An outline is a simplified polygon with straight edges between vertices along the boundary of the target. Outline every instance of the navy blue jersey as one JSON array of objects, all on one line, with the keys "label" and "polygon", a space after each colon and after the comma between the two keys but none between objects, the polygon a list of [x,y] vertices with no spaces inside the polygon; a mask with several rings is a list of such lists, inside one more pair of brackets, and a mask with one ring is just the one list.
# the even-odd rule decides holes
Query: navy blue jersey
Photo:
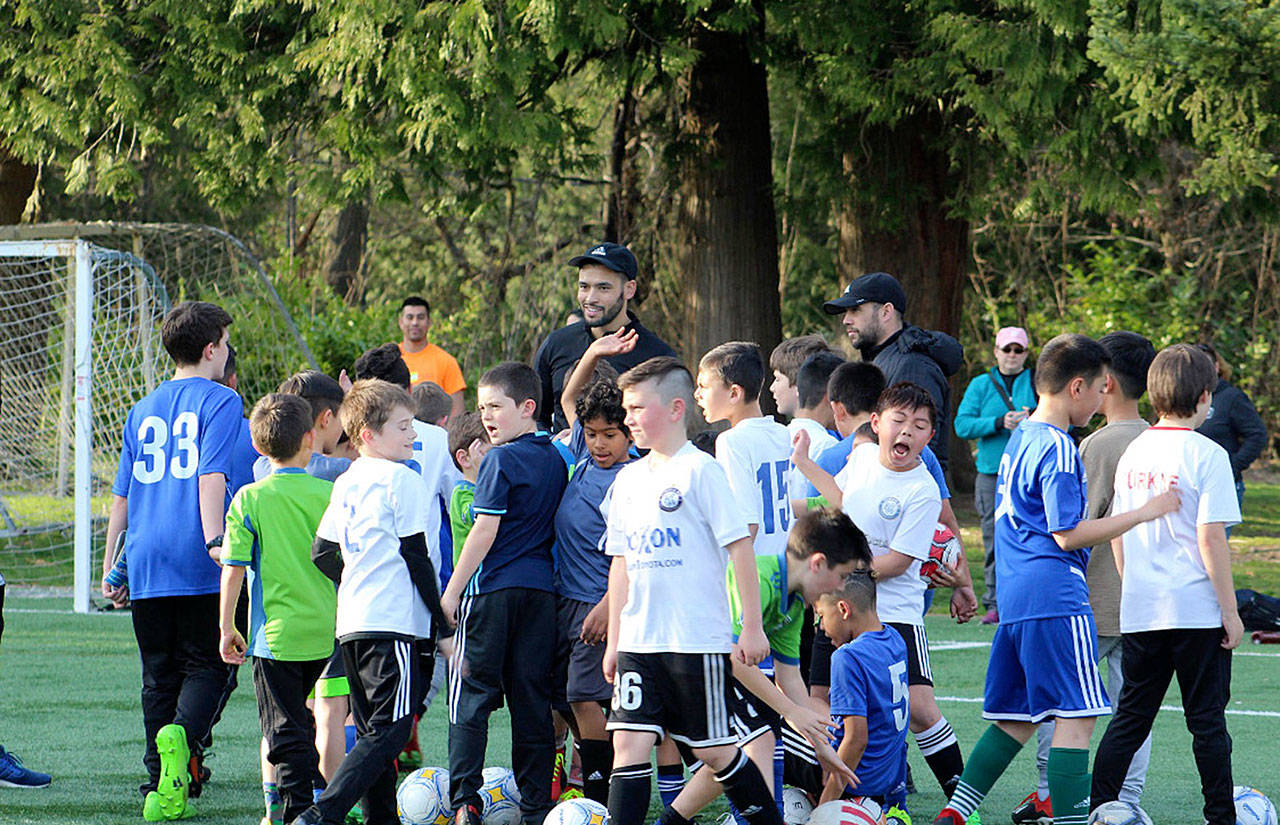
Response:
[{"label": "navy blue jersey", "polygon": [[466,589],[468,596],[514,587],[554,591],[552,548],[554,540],[554,518],[567,482],[566,466],[546,432],[526,434],[491,449],[480,465],[473,505],[473,513],[499,516],[501,521],[491,548]]},{"label": "navy blue jersey", "polygon": [[852,766],[861,784],[851,789],[855,794],[873,796],[893,796],[906,781],[906,737],[908,721],[907,649],[901,635],[891,627],[882,627],[879,631],[864,633],[834,651],[831,658],[830,711],[835,723],[835,743],[838,748],[844,732],[844,716],[862,716],[867,721],[867,745],[857,766]]},{"label": "navy blue jersey", "polygon": [[1013,433],[1002,456],[997,477],[995,520],[995,541],[998,588],[997,605],[1002,623],[1038,618],[1091,614],[1086,577],[1089,549],[1062,550],[1051,533],[1072,530],[1087,514],[1086,475],[1074,442],[1065,431],[1046,423],[1027,419]]},{"label": "navy blue jersey", "polygon": [[208,555],[200,517],[198,491],[199,476],[222,473],[230,482],[243,418],[242,400],[233,390],[202,377],[166,381],[135,405],[126,417],[120,461],[112,492],[128,500],[128,526],[124,548],[128,559],[130,592],[133,599],[218,593],[220,568]]},{"label": "navy blue jersey", "polygon": [[[852,450],[852,442],[856,436],[850,435],[824,451],[815,459],[815,463],[833,476],[837,475],[844,467]],[[942,468],[936,456],[930,447],[926,445],[921,451],[920,458],[938,485],[941,499],[945,501],[951,497]],[[805,497],[815,497],[820,494],[810,482]],[[797,495],[799,491],[792,491],[792,495]]]},{"label": "navy blue jersey", "polygon": [[557,549],[555,587],[558,594],[580,601],[596,603],[606,593],[611,560],[600,546],[605,527],[605,519],[600,506],[616,475],[628,461],[618,462],[606,469],[601,468],[590,455],[580,421],[574,421],[568,446],[574,461],[573,470],[555,517],[555,532]]}]

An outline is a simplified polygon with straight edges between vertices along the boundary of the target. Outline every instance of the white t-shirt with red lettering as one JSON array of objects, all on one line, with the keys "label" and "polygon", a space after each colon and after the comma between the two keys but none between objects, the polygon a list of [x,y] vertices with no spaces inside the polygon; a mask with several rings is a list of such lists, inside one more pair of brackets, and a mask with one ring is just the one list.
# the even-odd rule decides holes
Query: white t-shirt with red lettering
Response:
[{"label": "white t-shirt with red lettering", "polygon": [[1197,525],[1219,523],[1230,526],[1241,520],[1229,458],[1224,449],[1200,433],[1184,428],[1153,426],[1136,438],[1128,447],[1117,465],[1112,512],[1119,514],[1135,509],[1171,487],[1176,487],[1182,499],[1179,510],[1135,527],[1122,535],[1123,559],[1120,623],[1121,633],[1186,628],[1212,628],[1221,626],[1222,614],[1200,553]]}]

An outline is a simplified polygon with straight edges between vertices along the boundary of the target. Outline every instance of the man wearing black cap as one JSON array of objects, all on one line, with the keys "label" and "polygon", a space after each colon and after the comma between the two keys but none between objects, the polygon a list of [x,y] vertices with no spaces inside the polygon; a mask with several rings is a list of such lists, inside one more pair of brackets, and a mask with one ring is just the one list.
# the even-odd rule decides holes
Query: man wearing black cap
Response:
[{"label": "man wearing black cap", "polygon": [[545,339],[536,356],[535,367],[542,384],[542,398],[539,407],[539,419],[542,426],[563,429],[567,424],[559,401],[566,375],[595,339],[615,332],[625,326],[638,332],[638,342],[630,352],[608,357],[609,363],[620,373],[650,358],[658,356],[677,356],[673,349],[641,324],[626,306],[636,292],[637,261],[631,251],[623,245],[607,242],[594,245],[585,252],[569,261],[569,266],[578,268],[577,298],[584,320],[555,330]]},{"label": "man wearing black cap", "polygon": [[920,385],[930,393],[936,407],[937,419],[934,437],[929,445],[945,470],[948,465],[948,443],[951,430],[950,388],[947,378],[963,366],[963,348],[957,340],[942,332],[925,330],[905,323],[902,317],[906,307],[906,296],[898,280],[886,272],[865,274],[851,282],[841,296],[822,305],[830,315],[843,315],[843,324],[853,346],[859,350],[863,360],[874,363],[884,373],[887,385],[907,381]]}]

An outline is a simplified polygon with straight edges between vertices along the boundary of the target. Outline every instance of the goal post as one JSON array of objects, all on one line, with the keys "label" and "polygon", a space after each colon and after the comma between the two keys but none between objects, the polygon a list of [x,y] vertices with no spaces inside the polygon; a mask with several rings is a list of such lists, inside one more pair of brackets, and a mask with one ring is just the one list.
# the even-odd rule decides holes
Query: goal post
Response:
[{"label": "goal post", "polygon": [[181,300],[208,300],[222,305],[233,315],[232,337],[239,354],[240,392],[250,403],[295,371],[317,365],[260,263],[238,239],[214,228],[184,225],[94,223],[30,225],[0,228],[0,572],[9,584],[71,597],[76,612],[92,611],[97,603],[107,519],[127,411],[173,372],[160,338],[160,324],[169,307]]}]

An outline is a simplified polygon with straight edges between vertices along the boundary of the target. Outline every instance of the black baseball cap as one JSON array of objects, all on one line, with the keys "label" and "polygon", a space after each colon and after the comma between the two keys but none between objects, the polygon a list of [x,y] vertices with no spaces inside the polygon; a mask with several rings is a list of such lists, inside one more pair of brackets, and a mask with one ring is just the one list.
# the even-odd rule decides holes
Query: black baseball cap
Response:
[{"label": "black baseball cap", "polygon": [[573,258],[569,262],[569,266],[580,267],[592,264],[599,265],[621,274],[629,280],[633,280],[637,277],[638,265],[636,258],[626,246],[610,242],[604,242],[591,247],[583,254]]},{"label": "black baseball cap", "polygon": [[851,282],[839,298],[824,303],[823,308],[826,313],[836,315],[867,302],[882,303],[890,303],[901,312],[905,312],[906,304],[906,296],[898,280],[888,273],[876,272],[863,275]]}]

